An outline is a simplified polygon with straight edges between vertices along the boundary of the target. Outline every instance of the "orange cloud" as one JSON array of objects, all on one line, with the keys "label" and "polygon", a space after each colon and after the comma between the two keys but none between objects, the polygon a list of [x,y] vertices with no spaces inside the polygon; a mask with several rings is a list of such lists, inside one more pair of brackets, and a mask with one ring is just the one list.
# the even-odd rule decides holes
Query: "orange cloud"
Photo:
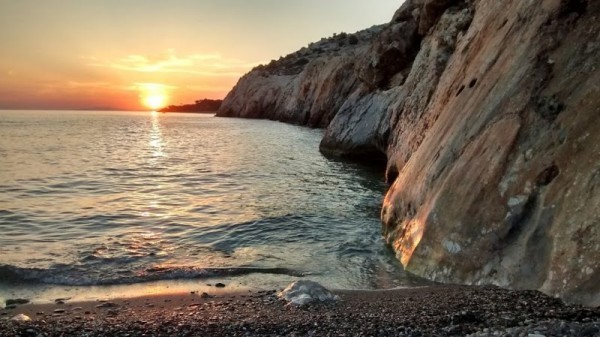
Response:
[{"label": "orange cloud", "polygon": [[253,67],[259,64],[259,62],[249,63],[235,59],[225,58],[216,53],[210,54],[192,54],[178,57],[173,49],[154,57],[150,56],[131,54],[116,60],[106,61],[101,61],[96,58],[91,58],[93,66],[113,68],[119,70],[146,73],[181,73],[198,75],[203,76],[239,76],[243,74]]}]

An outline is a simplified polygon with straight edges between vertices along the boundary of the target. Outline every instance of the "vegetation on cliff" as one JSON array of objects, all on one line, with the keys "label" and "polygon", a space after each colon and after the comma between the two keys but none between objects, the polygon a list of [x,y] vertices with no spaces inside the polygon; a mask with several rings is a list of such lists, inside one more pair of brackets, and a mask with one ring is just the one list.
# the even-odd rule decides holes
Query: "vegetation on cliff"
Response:
[{"label": "vegetation on cliff", "polygon": [[342,52],[347,47],[352,47],[361,44],[369,43],[374,36],[383,28],[383,25],[379,25],[351,34],[343,32],[327,38],[323,38],[317,42],[311,43],[306,47],[302,48],[296,52],[283,56],[276,60],[274,59],[267,64],[261,64],[252,69],[253,72],[259,72],[265,75],[294,75],[298,74],[304,70],[304,66],[313,60],[328,54],[333,54]]}]

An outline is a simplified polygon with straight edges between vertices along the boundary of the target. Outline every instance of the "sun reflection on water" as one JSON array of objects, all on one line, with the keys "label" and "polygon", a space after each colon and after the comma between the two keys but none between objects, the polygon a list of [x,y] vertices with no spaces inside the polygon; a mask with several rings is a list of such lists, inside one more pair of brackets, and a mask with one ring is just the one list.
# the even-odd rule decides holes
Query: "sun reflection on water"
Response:
[{"label": "sun reflection on water", "polygon": [[152,157],[165,157],[163,150],[163,142],[160,124],[160,119],[159,115],[155,110],[151,114],[151,122],[150,139],[149,144],[152,150]]}]

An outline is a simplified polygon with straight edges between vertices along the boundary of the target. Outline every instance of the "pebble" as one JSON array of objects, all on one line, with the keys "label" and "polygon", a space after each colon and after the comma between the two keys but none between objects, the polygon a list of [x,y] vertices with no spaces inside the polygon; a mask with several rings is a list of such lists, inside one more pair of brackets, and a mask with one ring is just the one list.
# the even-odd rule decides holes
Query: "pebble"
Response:
[{"label": "pebble", "polygon": [[214,296],[212,296],[205,292],[204,292],[199,296],[202,298],[211,298]]},{"label": "pebble", "polygon": [[97,305],[96,304],[96,308],[111,308],[118,307],[116,306],[118,305],[113,302],[104,302],[104,303]]},{"label": "pebble", "polygon": [[119,311],[114,309],[110,309],[107,311],[107,315],[112,316],[117,316],[119,312],[117,312]]},{"label": "pebble", "polygon": [[224,288],[226,285],[222,283],[217,283],[216,282],[215,287],[220,288]]},{"label": "pebble", "polygon": [[[0,336],[127,336],[263,336],[402,336],[438,336],[442,335],[484,337],[496,336],[509,337],[571,336],[598,337],[600,330],[600,310],[595,308],[584,308],[547,300],[548,296],[535,292],[508,292],[497,288],[463,287],[443,287],[429,290],[409,290],[405,293],[393,291],[354,295],[340,292],[341,301],[329,305],[317,303],[303,308],[288,306],[267,291],[258,296],[226,302],[233,297],[176,308],[172,310],[151,310],[118,305],[128,311],[103,310],[98,317],[90,316],[85,317],[55,314],[51,317],[43,316],[31,323],[0,321]],[[515,304],[522,299],[530,303],[517,310]],[[550,310],[555,310],[555,318],[541,319]],[[408,303],[406,294],[421,294]],[[517,316],[524,324],[517,327]],[[34,329],[36,333],[28,333],[27,328]],[[164,302],[155,300],[146,305]],[[506,317],[513,318],[508,325]],[[133,317],[146,319],[141,321]]]}]

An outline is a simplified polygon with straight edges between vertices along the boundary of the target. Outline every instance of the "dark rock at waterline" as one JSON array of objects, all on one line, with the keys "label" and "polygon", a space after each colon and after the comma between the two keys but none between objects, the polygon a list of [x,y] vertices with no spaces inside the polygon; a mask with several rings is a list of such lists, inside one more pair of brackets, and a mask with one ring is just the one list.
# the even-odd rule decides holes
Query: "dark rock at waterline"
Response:
[{"label": "dark rock at waterline", "polygon": [[18,299],[7,299],[5,302],[5,303],[8,308],[8,306],[17,305],[26,304],[30,302],[30,300],[28,299],[16,298]]},{"label": "dark rock at waterline", "polygon": [[53,301],[57,304],[65,304],[66,302],[67,301],[71,299],[70,297],[68,298],[58,298]]}]

